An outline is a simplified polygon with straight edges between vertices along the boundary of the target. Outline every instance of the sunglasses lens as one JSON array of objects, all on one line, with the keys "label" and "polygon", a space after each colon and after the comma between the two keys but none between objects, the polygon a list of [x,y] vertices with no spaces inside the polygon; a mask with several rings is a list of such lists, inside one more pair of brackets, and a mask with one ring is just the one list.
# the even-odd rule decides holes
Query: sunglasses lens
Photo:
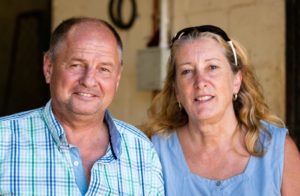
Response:
[{"label": "sunglasses lens", "polygon": [[220,36],[226,41],[230,41],[229,37],[227,35],[221,28],[211,25],[204,25],[202,26],[198,26],[186,28],[181,30],[172,38],[171,43],[172,44],[177,40],[181,38],[183,36],[189,35],[191,33],[195,31],[200,32],[210,32],[216,34]]},{"label": "sunglasses lens", "polygon": [[180,39],[181,37],[186,36],[190,34],[195,31],[198,32],[208,32],[216,34],[222,37],[230,46],[232,50],[234,58],[234,63],[237,67],[237,57],[235,49],[232,42],[224,31],[220,28],[216,26],[210,25],[205,25],[201,26],[189,27],[181,30],[172,38],[171,43],[171,47],[172,47],[175,41]]}]

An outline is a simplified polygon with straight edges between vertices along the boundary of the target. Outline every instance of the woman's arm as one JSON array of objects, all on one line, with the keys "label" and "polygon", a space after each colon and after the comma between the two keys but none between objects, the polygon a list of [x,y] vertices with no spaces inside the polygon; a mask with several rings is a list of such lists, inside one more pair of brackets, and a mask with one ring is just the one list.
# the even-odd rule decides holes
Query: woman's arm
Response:
[{"label": "woman's arm", "polygon": [[282,195],[285,196],[293,196],[300,195],[300,155],[298,150],[295,144],[289,135],[287,137],[285,142],[284,157],[283,180],[281,190]]}]

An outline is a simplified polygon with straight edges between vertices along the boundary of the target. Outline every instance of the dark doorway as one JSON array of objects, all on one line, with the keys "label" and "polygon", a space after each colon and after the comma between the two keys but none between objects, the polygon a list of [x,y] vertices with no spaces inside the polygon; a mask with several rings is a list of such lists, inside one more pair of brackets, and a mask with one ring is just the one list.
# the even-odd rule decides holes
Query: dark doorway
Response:
[{"label": "dark doorway", "polygon": [[299,150],[300,148],[300,1],[294,0],[286,0],[286,117],[287,125],[289,129],[291,134],[295,139],[297,143]]},{"label": "dark doorway", "polygon": [[28,0],[24,1],[14,0],[5,0],[0,3],[1,11],[0,28],[4,31],[3,36],[0,41],[0,50],[4,52],[0,56],[0,95],[0,116],[6,115],[39,107],[45,104],[49,97],[48,88],[44,81],[42,67],[43,52],[47,50],[50,34],[50,26],[51,0]]}]

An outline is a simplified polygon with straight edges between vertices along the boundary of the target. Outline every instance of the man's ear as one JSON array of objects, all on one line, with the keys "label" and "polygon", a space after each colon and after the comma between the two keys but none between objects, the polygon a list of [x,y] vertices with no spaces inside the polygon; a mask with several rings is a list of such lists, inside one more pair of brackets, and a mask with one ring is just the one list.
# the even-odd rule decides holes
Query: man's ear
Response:
[{"label": "man's ear", "polygon": [[117,78],[117,82],[115,91],[117,91],[117,90],[119,86],[119,84],[121,77],[123,69],[123,65],[121,63],[119,70],[120,68]]},{"label": "man's ear", "polygon": [[46,82],[48,84],[50,83],[52,74],[53,66],[51,58],[48,52],[47,51],[44,55],[43,60],[43,71]]}]

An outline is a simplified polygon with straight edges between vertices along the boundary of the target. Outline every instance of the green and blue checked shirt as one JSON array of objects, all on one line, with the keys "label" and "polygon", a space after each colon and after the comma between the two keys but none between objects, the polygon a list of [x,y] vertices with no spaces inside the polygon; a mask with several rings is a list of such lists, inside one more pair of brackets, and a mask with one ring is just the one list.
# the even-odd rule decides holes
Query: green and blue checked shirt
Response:
[{"label": "green and blue checked shirt", "polygon": [[[60,138],[64,133],[63,129],[54,116],[51,109],[51,101],[49,101],[45,107],[0,118],[0,195],[50,195],[67,196],[82,195],[77,185],[70,153],[70,146],[67,142],[63,142]],[[90,183],[86,195],[164,195],[163,181],[162,176],[161,165],[152,144],[144,134],[134,127],[121,121],[112,118],[107,110],[105,114],[105,119],[108,125],[110,134],[110,145],[105,155],[96,162],[92,167]]]}]

